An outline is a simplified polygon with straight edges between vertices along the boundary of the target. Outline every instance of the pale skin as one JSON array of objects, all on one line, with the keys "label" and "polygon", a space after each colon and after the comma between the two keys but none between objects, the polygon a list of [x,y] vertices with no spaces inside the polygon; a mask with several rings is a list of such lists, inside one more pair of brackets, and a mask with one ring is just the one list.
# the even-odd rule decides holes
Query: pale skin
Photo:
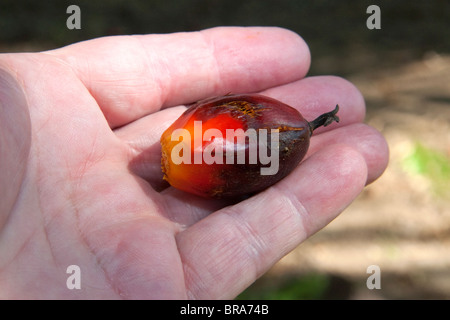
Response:
[{"label": "pale skin", "polygon": [[[216,28],[193,33],[111,37],[95,39],[48,52],[0,55],[0,298],[116,299],[223,299],[234,298],[284,256],[331,221],[350,204],[366,185],[379,177],[387,166],[388,150],[384,138],[374,129],[363,123],[365,109],[364,100],[356,88],[344,79],[330,76],[306,77],[310,62],[309,48],[298,35],[280,28]],[[296,108],[309,120],[339,105],[341,122],[316,131],[306,158],[290,175],[272,187],[243,201],[210,200],[187,194],[168,186],[161,180],[159,139],[162,133],[185,109],[186,103],[231,92],[236,93],[258,92],[278,99]],[[66,268],[75,264],[81,269],[81,290],[68,290]]]}]

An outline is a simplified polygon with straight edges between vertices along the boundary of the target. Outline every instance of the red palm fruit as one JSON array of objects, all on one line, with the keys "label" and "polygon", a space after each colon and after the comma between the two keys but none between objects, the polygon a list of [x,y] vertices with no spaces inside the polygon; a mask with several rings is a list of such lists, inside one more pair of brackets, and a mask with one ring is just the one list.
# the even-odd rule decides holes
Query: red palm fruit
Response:
[{"label": "red palm fruit", "polygon": [[310,137],[315,129],[340,120],[337,116],[338,105],[333,111],[323,114],[310,123],[295,109],[277,100],[257,94],[246,94],[242,95],[228,95],[200,101],[190,106],[161,136],[162,154],[162,168],[165,178],[173,187],[205,197],[230,197],[256,193],[274,184],[289,174],[299,163],[305,155],[309,146]]}]

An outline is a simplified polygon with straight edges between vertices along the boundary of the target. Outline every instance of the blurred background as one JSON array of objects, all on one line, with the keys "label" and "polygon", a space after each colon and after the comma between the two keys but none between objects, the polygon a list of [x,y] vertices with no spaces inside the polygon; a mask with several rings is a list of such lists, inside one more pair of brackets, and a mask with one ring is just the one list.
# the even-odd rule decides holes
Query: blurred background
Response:
[{"label": "blurred background", "polygon": [[[183,1],[155,0],[68,1],[0,0],[0,52],[40,51],[55,48],[79,41],[107,35],[191,31],[222,25],[251,25],[284,27],[299,33],[309,45],[312,55],[311,75],[332,74],[342,76],[353,82],[365,96],[367,107],[366,122],[381,131],[388,141],[391,153],[389,167],[381,178],[366,188],[354,203],[335,220],[284,258],[237,298],[250,299],[450,299],[450,2],[446,0],[420,1],[346,1],[319,0],[313,1],[281,0],[187,0]],[[66,9],[73,3],[81,8],[81,30],[68,30]],[[368,5],[377,4],[381,10],[381,29],[369,30],[366,25]],[[381,289],[369,290],[366,285],[370,265],[378,265],[381,272]]]}]

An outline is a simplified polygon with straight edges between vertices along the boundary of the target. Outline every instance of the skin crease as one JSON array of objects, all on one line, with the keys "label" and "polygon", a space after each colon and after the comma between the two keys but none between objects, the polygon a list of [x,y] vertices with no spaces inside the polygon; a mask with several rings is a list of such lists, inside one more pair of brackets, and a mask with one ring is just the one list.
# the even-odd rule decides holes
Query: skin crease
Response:
[{"label": "skin crease", "polygon": [[[155,35],[104,37],[47,52],[0,55],[0,195],[0,298],[117,299],[208,299],[233,298],[286,254],[327,224],[349,205],[365,186],[380,176],[387,164],[388,152],[386,142],[377,131],[362,123],[365,111],[364,101],[355,87],[343,79],[329,76],[305,78],[310,60],[308,47],[298,35],[280,28],[244,28],[231,27],[209,29],[202,32]],[[297,108],[309,120],[339,104],[341,123],[318,129],[313,137],[306,159],[287,177],[272,187],[248,199],[234,204],[221,200],[202,199],[168,187],[161,181],[159,139],[162,133],[185,109],[183,105],[212,96],[230,93],[260,92]],[[66,289],[67,267],[74,264],[81,268],[81,290]]]}]

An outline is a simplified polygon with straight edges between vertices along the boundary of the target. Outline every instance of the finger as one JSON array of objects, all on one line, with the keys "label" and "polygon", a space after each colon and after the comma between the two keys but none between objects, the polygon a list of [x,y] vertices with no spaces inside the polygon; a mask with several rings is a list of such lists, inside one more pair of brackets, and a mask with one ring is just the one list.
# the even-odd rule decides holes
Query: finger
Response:
[{"label": "finger", "polygon": [[387,143],[383,136],[375,129],[365,124],[357,123],[313,136],[305,159],[319,150],[327,146],[339,144],[347,145],[358,151],[358,153],[362,155],[368,167],[368,175],[366,184],[368,184],[379,178],[388,165],[389,151]]},{"label": "finger", "polygon": [[247,92],[256,91],[302,78],[308,70],[310,59],[308,47],[300,37],[292,32],[281,28],[245,28],[228,27],[205,30],[200,32],[162,35],[143,35],[116,37],[107,37],[79,43],[47,53],[55,55],[69,63],[97,101],[111,127],[115,127],[128,123],[163,107],[192,102],[206,97],[234,92]]},{"label": "finger", "polygon": [[334,76],[316,76],[302,79],[295,82],[263,91],[262,93],[279,100],[299,110],[302,115],[306,120],[311,121],[322,114],[333,110],[338,103],[339,107],[338,115],[340,119],[339,124],[334,123],[326,127],[320,127],[314,131],[315,134],[333,129],[342,126],[363,121],[365,116],[365,104],[363,96],[353,84],[342,78]]},{"label": "finger", "polygon": [[309,158],[290,175],[275,186],[253,197],[234,206],[227,207],[203,219],[177,235],[177,245],[184,265],[185,281],[191,298],[210,299],[233,298],[301,242],[335,218],[361,191],[367,178],[367,168],[364,158],[355,150],[344,145],[334,145],[323,149]]}]

